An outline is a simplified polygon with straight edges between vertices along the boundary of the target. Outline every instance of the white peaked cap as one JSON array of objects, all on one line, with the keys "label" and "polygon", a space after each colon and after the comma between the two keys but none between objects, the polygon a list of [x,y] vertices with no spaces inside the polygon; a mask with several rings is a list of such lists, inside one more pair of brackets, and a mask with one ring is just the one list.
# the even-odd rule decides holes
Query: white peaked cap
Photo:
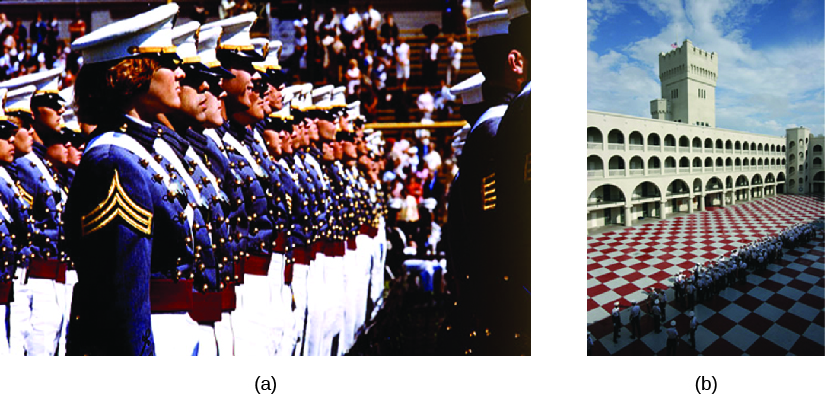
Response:
[{"label": "white peaked cap", "polygon": [[208,25],[204,25],[197,31],[196,38],[196,44],[199,58],[201,62],[209,68],[221,66],[221,64],[216,57],[216,47],[222,31],[221,27],[217,26],[205,27]]},{"label": "white peaked cap", "polygon": [[482,88],[482,84],[485,80],[485,76],[480,72],[457,84],[450,89],[450,93],[455,96],[461,96],[463,104],[476,104],[483,101]]},{"label": "white peaked cap", "polygon": [[301,85],[291,85],[284,88],[281,92],[282,96],[282,100],[284,107],[288,107],[294,98],[297,91],[301,89]]},{"label": "white peaked cap", "polygon": [[67,103],[72,103],[74,99],[74,87],[73,85],[69,87],[64,89],[59,92],[60,97]]},{"label": "white peaked cap", "polygon": [[196,63],[200,62],[198,55],[197,45],[195,35],[201,25],[196,21],[192,21],[185,24],[174,28],[171,32],[173,45],[177,46],[177,55],[186,63]]},{"label": "white peaked cap", "polygon": [[346,98],[346,87],[342,86],[333,88],[331,102],[332,106],[341,107],[347,107]]},{"label": "white peaked cap", "polygon": [[279,59],[282,51],[283,43],[279,40],[273,40],[269,42],[269,51],[264,62],[265,66],[269,69],[280,69]]},{"label": "white peaked cap", "polygon": [[73,110],[71,109],[66,109],[62,115],[61,115],[63,123],[68,125],[72,122],[77,123],[77,117]]},{"label": "white peaked cap", "polygon": [[507,11],[502,10],[483,14],[468,19],[466,24],[468,28],[477,29],[478,38],[488,37],[495,35],[506,35],[508,32],[510,18]]},{"label": "white peaked cap", "polygon": [[495,10],[507,10],[509,14],[509,18],[513,19],[522,15],[529,14],[529,11],[526,6],[524,0],[497,0],[494,5]]},{"label": "white peaked cap", "polygon": [[97,63],[113,60],[128,58],[140,53],[175,53],[176,50],[171,41],[172,21],[180,7],[174,3],[169,3],[130,18],[107,25],[75,40],[71,46],[73,51],[81,51],[85,64]]},{"label": "white peaked cap", "polygon": [[0,82],[0,88],[5,88],[11,91],[30,85],[34,87],[37,93],[59,93],[58,87],[59,85],[59,78],[65,69],[64,67],[58,67],[60,68],[51,69],[11,79],[6,81]]},{"label": "white peaked cap", "polygon": [[360,104],[361,104],[359,100],[357,100],[353,102],[348,104],[347,111],[347,116],[349,120],[353,120],[358,118],[361,116],[360,111]]},{"label": "white peaked cap", "polygon": [[256,12],[250,12],[244,14],[210,23],[204,26],[209,27],[218,26],[222,28],[222,34],[217,49],[240,50],[254,50],[251,40],[250,31],[257,17]]},{"label": "white peaked cap", "polygon": [[22,111],[31,113],[30,104],[31,98],[37,89],[33,86],[29,85],[15,90],[11,90],[6,93],[6,98],[4,104],[4,110],[7,114],[16,111]]},{"label": "white peaked cap", "polygon": [[317,88],[312,91],[312,100],[313,108],[320,109],[330,109],[332,104],[331,97],[333,89],[333,85],[326,85],[321,87]]},{"label": "white peaked cap", "polygon": [[258,37],[250,39],[251,44],[252,44],[255,51],[262,55],[262,57],[267,57],[269,50],[269,40],[264,37]]}]

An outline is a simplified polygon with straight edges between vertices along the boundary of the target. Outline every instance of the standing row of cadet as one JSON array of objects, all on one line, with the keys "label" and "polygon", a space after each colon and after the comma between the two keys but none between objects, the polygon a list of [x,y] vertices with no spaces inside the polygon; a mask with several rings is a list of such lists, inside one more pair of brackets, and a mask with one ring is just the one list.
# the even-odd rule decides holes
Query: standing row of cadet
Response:
[{"label": "standing row of cadet", "polygon": [[456,299],[440,334],[441,352],[445,354],[504,355],[530,355],[530,247],[530,95],[530,23],[529,0],[500,0],[495,3],[496,11],[476,16],[467,21],[467,25],[478,32],[478,39],[473,44],[473,51],[480,73],[454,86],[451,91],[462,98],[461,114],[470,124],[457,133],[453,145],[457,150],[459,171],[450,187],[447,233],[450,255],[448,259],[454,287],[451,291]]},{"label": "standing row of cadet", "polygon": [[[14,256],[7,259],[15,275],[5,276],[15,285],[9,332],[23,340],[9,349],[12,355],[68,354],[73,355],[343,355],[353,345],[365,322],[381,308],[386,240],[383,227],[384,197],[377,175],[381,166],[381,136],[364,130],[357,104],[347,105],[340,87],[287,86],[277,62],[279,42],[252,40],[248,34],[256,16],[252,13],[200,26],[196,21],[172,28],[179,7],[174,2],[99,29],[71,44],[85,58],[72,93],[80,124],[93,130],[71,181],[55,168],[53,177],[20,176],[18,182],[41,180],[44,198],[25,205],[26,196],[40,190],[32,186],[10,196],[23,196],[10,223]],[[42,319],[16,324],[14,306],[19,303],[41,310],[38,298],[25,304],[16,294],[37,284],[36,258],[50,263],[51,286],[60,296],[52,314],[58,329],[36,338]],[[57,246],[51,249],[39,247],[39,237]],[[38,217],[39,212],[53,215],[52,224]],[[64,181],[51,190],[50,179]]]}]

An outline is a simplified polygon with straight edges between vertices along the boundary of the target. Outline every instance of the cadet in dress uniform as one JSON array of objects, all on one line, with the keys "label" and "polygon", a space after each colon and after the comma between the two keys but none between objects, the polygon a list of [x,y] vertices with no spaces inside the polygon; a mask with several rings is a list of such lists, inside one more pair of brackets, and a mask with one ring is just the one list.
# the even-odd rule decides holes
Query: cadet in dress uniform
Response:
[{"label": "cadet in dress uniform", "polygon": [[[11,340],[20,337],[11,337],[12,333],[18,332],[12,321],[11,303],[14,299],[14,287],[22,282],[15,279],[19,267],[24,267],[21,263],[25,262],[30,258],[31,250],[31,243],[29,238],[33,231],[33,220],[28,213],[29,205],[23,198],[7,169],[15,158],[15,137],[20,129],[17,125],[8,120],[0,107],[0,248],[0,295],[0,340],[0,356],[11,354]],[[0,97],[5,94],[4,89],[0,89]],[[14,355],[20,355],[19,348]]]},{"label": "cadet in dress uniform", "polygon": [[[243,198],[231,174],[227,175],[229,167],[227,161],[214,141],[203,133],[204,129],[218,127],[223,124],[218,98],[221,93],[220,82],[222,78],[233,78],[232,74],[220,66],[215,59],[210,59],[211,67],[207,66],[199,55],[196,39],[199,23],[191,22],[172,30],[172,41],[177,47],[177,53],[183,61],[182,68],[187,76],[182,80],[180,93],[181,109],[165,115],[177,134],[189,144],[182,161],[206,205],[200,208],[211,237],[212,249],[215,258],[214,275],[205,276],[208,281],[206,289],[193,295],[193,319],[199,323],[201,337],[199,355],[232,355],[233,347],[230,315],[236,304],[234,268],[237,244],[230,233],[227,218],[235,217],[240,208],[238,200]],[[214,169],[222,169],[222,173],[216,173]],[[225,181],[228,176],[230,182]]]},{"label": "cadet in dress uniform", "polygon": [[518,96],[511,101],[505,114],[502,118],[493,143],[498,147],[495,161],[496,211],[498,226],[494,227],[498,234],[499,262],[508,262],[508,264],[495,266],[497,272],[489,277],[496,280],[501,293],[494,301],[497,305],[492,307],[503,314],[500,320],[506,338],[517,340],[516,348],[520,347],[529,354],[530,334],[530,278],[530,209],[530,187],[531,183],[530,162],[530,37],[530,13],[520,4],[508,4],[524,2],[505,0],[498,3],[500,7],[507,8],[511,18],[508,33],[516,51],[511,51],[512,66],[514,71],[520,72],[526,82]]},{"label": "cadet in dress uniform", "polygon": [[241,256],[238,267],[242,269],[242,284],[236,288],[237,306],[232,315],[235,349],[235,355],[274,355],[278,349],[276,308],[272,301],[272,291],[268,277],[272,260],[279,258],[272,255],[273,225],[270,200],[272,194],[269,175],[264,168],[264,160],[254,137],[252,126],[264,119],[264,110],[258,81],[261,77],[251,63],[265,60],[262,55],[254,51],[248,34],[257,16],[253,13],[248,13],[206,25],[203,28],[219,27],[223,29],[221,39],[216,51],[217,58],[236,78],[222,80],[221,87],[227,93],[222,102],[226,122],[215,130],[223,143],[229,159],[229,166],[235,173],[244,198],[244,214],[240,216],[236,235]]},{"label": "cadet in dress uniform", "polygon": [[[17,340],[13,342],[13,354],[42,355],[63,354],[63,342],[65,338],[65,309],[66,286],[75,282],[73,276],[67,277],[68,261],[63,250],[62,212],[65,202],[66,192],[56,166],[66,162],[65,141],[60,129],[62,106],[56,93],[57,75],[52,71],[26,76],[24,82],[32,85],[17,90],[30,91],[34,89],[28,106],[19,102],[6,108],[7,114],[16,114],[20,118],[27,118],[35,131],[32,152],[16,159],[9,169],[21,194],[31,207],[30,214],[34,217],[33,254],[25,270],[23,283],[15,289],[15,301],[12,305],[12,319],[16,332],[9,335],[22,340],[23,352]],[[9,84],[19,84],[22,80],[10,80]]]},{"label": "cadet in dress uniform", "polygon": [[79,280],[75,289],[66,352],[76,355],[198,355],[198,325],[191,317],[194,291],[201,292],[208,286],[211,250],[206,227],[199,215],[202,204],[185,171],[179,167],[185,143],[162,137],[175,133],[158,125],[159,114],[174,112],[180,107],[179,80],[185,77],[171,41],[172,21],[179,8],[176,4],[167,4],[129,19],[117,22],[76,40],[71,46],[83,53],[84,63],[74,88],[79,120],[97,125],[86,148],[72,185],[66,212],[66,236],[69,253],[76,264]]},{"label": "cadet in dress uniform", "polygon": [[264,38],[252,39],[253,46],[260,49],[265,61],[252,64],[260,75],[261,79],[257,86],[263,99],[264,113],[268,116],[253,127],[253,137],[256,143],[254,149],[256,154],[262,161],[262,166],[270,174],[272,187],[270,199],[274,211],[271,216],[273,228],[272,243],[273,255],[269,277],[272,289],[273,304],[276,311],[275,334],[278,344],[277,351],[288,356],[291,352],[284,342],[292,343],[294,326],[292,310],[292,292],[285,282],[286,270],[294,255],[289,243],[294,214],[291,205],[292,197],[299,193],[295,191],[296,186],[288,171],[272,156],[263,136],[267,129],[275,119],[271,116],[284,108],[282,92],[284,88],[285,76],[281,70],[278,61],[281,45],[280,41],[269,41]]}]

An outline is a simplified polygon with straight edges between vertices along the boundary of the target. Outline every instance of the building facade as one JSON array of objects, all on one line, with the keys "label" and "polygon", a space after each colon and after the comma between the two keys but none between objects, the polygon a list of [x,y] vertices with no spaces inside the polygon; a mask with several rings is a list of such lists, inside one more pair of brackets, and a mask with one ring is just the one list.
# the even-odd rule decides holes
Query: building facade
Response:
[{"label": "building facade", "polygon": [[715,128],[715,89],[719,57],[693,46],[689,40],[685,40],[682,46],[659,56],[663,98],[651,101],[652,119],[588,110],[587,119],[587,207],[588,229],[617,223],[628,226],[644,218],[664,218],[674,213],[702,211],[710,207],[721,207],[779,193],[822,193],[825,189],[825,172],[823,168],[823,151],[825,136],[812,136],[809,129],[802,127],[787,129],[786,138],[725,129]]}]

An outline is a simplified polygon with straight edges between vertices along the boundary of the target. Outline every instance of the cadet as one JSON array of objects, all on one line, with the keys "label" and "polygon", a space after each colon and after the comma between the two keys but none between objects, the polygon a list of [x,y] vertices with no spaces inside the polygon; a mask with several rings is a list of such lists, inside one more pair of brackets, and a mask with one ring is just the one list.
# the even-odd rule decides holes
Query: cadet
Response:
[{"label": "cadet", "polygon": [[611,313],[613,325],[613,332],[614,334],[613,341],[615,344],[620,336],[619,333],[622,327],[622,322],[621,322],[619,302],[617,300],[614,304],[614,307]]},{"label": "cadet", "polygon": [[[15,344],[11,342],[20,342],[19,334],[20,330],[16,328],[12,319],[11,303],[14,299],[15,288],[22,286],[24,275],[17,270],[24,267],[21,263],[29,259],[31,252],[31,244],[29,238],[33,230],[32,224],[33,220],[28,213],[29,205],[22,197],[14,181],[7,170],[15,157],[15,137],[22,128],[8,120],[0,107],[0,244],[3,248],[0,256],[0,311],[2,315],[0,331],[0,355],[21,355],[22,344]],[[0,96],[5,96],[5,89],[0,89]]]},{"label": "cadet", "polygon": [[659,301],[660,300],[656,299],[654,301],[654,305],[652,309],[654,328],[654,333],[658,333],[657,334],[661,332],[660,327],[660,323],[662,322],[661,317],[661,310],[659,305]]},{"label": "cadet", "polygon": [[633,301],[630,313],[630,321],[632,334],[631,339],[635,339],[637,336],[641,337],[640,323],[640,319],[641,309],[638,305],[636,301]]},{"label": "cadet", "polygon": [[688,311],[688,316],[690,320],[689,324],[690,330],[689,332],[690,338],[691,343],[694,348],[696,347],[695,333],[698,326],[698,322],[695,316],[695,312],[691,310],[692,311]]},{"label": "cadet", "polygon": [[[12,320],[17,332],[9,335],[23,340],[26,355],[47,355],[64,354],[66,307],[65,302],[66,288],[75,282],[73,270],[67,278],[68,264],[61,240],[63,235],[62,213],[65,202],[66,192],[58,174],[58,166],[66,162],[65,139],[60,130],[62,107],[56,88],[58,75],[53,70],[10,80],[5,84],[32,84],[27,88],[18,88],[16,92],[34,90],[29,103],[18,102],[6,108],[6,113],[21,118],[26,118],[35,131],[32,152],[18,158],[13,162],[9,172],[16,181],[18,189],[31,208],[30,214],[34,217],[33,254],[26,269],[24,282],[15,291],[15,301],[12,305]],[[22,353],[15,340],[13,354]],[[13,92],[10,96],[20,97]]]},{"label": "cadet", "polygon": [[[234,270],[237,243],[230,233],[227,218],[236,217],[241,206],[237,202],[243,197],[229,170],[228,161],[221,153],[217,143],[202,133],[206,127],[213,128],[223,125],[218,98],[221,93],[220,82],[222,78],[233,78],[233,75],[212,60],[213,67],[207,67],[199,56],[196,40],[198,22],[192,22],[172,29],[172,41],[177,47],[177,54],[183,59],[182,68],[187,75],[181,82],[180,96],[181,104],[180,110],[164,114],[178,136],[185,140],[188,145],[181,160],[205,203],[200,209],[210,236],[215,263],[204,277],[207,288],[193,294],[193,310],[190,314],[200,327],[200,344],[199,355],[232,355],[232,331],[229,315],[236,305]],[[172,133],[164,135],[167,139],[172,138]],[[216,174],[215,169],[223,171]]]},{"label": "cadet", "polygon": [[72,185],[66,212],[66,237],[70,255],[77,265],[79,281],[75,289],[67,348],[69,355],[198,355],[198,325],[191,317],[196,274],[205,288],[209,283],[202,280],[211,251],[206,228],[198,219],[200,200],[187,175],[177,164],[182,146],[158,138],[169,131],[149,122],[180,108],[179,80],[185,77],[173,48],[170,33],[173,19],[178,10],[177,4],[167,4],[86,35],[73,43],[73,48],[82,52],[85,62],[74,85],[79,121],[98,125],[86,148]]},{"label": "cadet", "polygon": [[254,69],[253,62],[263,61],[264,57],[252,48],[249,32],[257,16],[252,12],[205,25],[204,28],[222,27],[222,36],[215,53],[221,64],[233,74],[234,78],[222,80],[221,87],[227,94],[222,98],[225,124],[215,130],[222,142],[238,184],[244,197],[244,211],[238,218],[236,233],[239,252],[239,284],[236,288],[237,304],[235,311],[231,314],[236,355],[274,355],[277,351],[279,341],[274,334],[277,330],[277,309],[272,301],[272,289],[268,271],[273,259],[280,259],[272,254],[273,223],[269,198],[272,194],[269,174],[264,168],[264,157],[253,134],[252,125],[264,119],[263,101],[261,97],[260,74]]},{"label": "cadet", "polygon": [[676,328],[676,321],[671,321],[667,330],[667,355],[675,355],[679,334]]}]

